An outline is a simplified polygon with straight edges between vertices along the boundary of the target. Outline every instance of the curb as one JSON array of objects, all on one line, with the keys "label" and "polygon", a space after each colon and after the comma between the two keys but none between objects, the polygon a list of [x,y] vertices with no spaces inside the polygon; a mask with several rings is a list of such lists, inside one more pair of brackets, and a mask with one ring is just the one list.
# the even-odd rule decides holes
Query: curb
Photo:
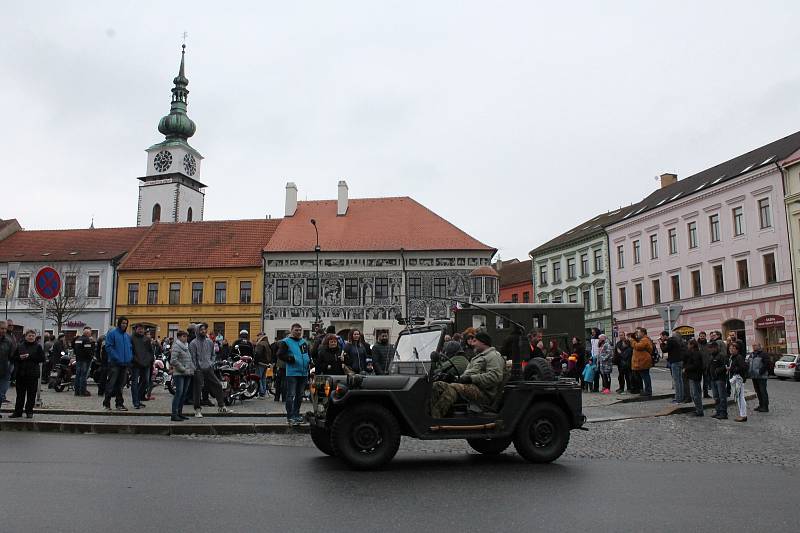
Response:
[{"label": "curb", "polygon": [[[34,408],[34,414],[69,415],[110,416],[160,416],[169,417],[171,412],[159,412],[140,410],[119,411],[77,410],[72,410],[45,408]],[[287,414],[277,412],[273,413],[233,412],[233,416],[240,417],[266,417],[285,418]],[[232,415],[229,413],[221,413],[209,411],[207,414],[204,409],[203,417],[227,417]],[[1,408],[0,413],[13,413],[13,408]]]},{"label": "curb", "polygon": [[[676,405],[675,407],[671,407],[662,412],[653,416],[668,416],[676,414],[691,413],[695,409],[693,404],[688,404],[684,405]],[[753,392],[745,393],[745,400],[752,400],[757,398],[757,395]],[[713,403],[703,403],[703,410],[712,409],[715,407]],[[729,399],[727,402],[728,405],[735,405],[735,399]]]},{"label": "curb", "polygon": [[310,426],[292,426],[281,424],[245,424],[239,423],[223,424],[188,424],[184,423],[168,424],[129,424],[70,422],[19,420],[8,420],[4,418],[0,420],[0,431],[20,431],[74,433],[153,435],[221,435],[244,434],[283,434],[310,433]]},{"label": "curb", "polygon": [[648,401],[667,399],[673,397],[675,393],[665,393],[661,394],[654,394],[650,396],[644,396],[636,395],[620,399],[613,403],[628,403]]}]

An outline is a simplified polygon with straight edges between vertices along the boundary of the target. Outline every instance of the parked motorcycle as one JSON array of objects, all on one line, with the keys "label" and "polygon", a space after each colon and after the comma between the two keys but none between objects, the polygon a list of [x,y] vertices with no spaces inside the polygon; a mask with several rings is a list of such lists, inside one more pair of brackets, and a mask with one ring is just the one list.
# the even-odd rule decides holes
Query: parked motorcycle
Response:
[{"label": "parked motorcycle", "polygon": [[[167,358],[164,354],[160,354],[156,356],[153,364],[150,384],[147,391],[147,396],[151,395],[153,389],[157,386],[165,385],[165,386],[169,391],[169,387],[167,384],[171,382],[171,374],[169,374],[169,362]],[[174,394],[174,385],[173,390],[172,394]]]},{"label": "parked motorcycle", "polygon": [[253,358],[249,356],[242,356],[234,355],[230,364],[220,366],[219,370],[224,396],[225,405],[232,405],[237,400],[242,401],[246,399],[251,399],[258,394],[259,386],[259,377],[254,370]]},{"label": "parked motorcycle", "polygon": [[67,353],[62,351],[59,360],[54,366],[50,373],[48,387],[53,389],[57,392],[62,392],[66,389],[74,389],[74,381],[76,370],[76,360]]}]

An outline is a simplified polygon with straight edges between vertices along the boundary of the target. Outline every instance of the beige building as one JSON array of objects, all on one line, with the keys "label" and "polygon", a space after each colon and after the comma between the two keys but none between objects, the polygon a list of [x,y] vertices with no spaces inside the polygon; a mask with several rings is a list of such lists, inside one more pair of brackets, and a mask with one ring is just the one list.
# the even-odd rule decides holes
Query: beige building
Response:
[{"label": "beige building", "polygon": [[784,196],[789,238],[793,285],[795,302],[796,324],[800,324],[800,149],[778,163],[783,171]]}]

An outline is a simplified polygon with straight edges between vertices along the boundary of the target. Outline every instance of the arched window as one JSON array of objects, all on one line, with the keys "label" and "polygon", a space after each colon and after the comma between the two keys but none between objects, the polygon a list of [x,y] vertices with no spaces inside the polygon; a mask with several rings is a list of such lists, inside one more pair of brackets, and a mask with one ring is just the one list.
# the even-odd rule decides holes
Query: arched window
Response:
[{"label": "arched window", "polygon": [[152,212],[152,217],[151,222],[155,223],[160,221],[161,213],[161,208],[160,204],[156,203],[153,207]]},{"label": "arched window", "polygon": [[191,207],[189,207],[187,213],[187,222],[191,222],[193,219],[193,212]]}]

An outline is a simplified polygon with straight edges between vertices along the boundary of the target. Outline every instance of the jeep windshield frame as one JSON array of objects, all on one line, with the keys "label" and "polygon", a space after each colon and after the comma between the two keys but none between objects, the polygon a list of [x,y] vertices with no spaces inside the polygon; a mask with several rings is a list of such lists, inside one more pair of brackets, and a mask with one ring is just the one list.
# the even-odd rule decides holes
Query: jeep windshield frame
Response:
[{"label": "jeep windshield frame", "polygon": [[407,329],[401,332],[395,346],[395,355],[389,370],[389,374],[416,375],[424,375],[429,372],[431,363],[430,353],[441,351],[444,343],[445,327],[441,325],[432,325]]}]

